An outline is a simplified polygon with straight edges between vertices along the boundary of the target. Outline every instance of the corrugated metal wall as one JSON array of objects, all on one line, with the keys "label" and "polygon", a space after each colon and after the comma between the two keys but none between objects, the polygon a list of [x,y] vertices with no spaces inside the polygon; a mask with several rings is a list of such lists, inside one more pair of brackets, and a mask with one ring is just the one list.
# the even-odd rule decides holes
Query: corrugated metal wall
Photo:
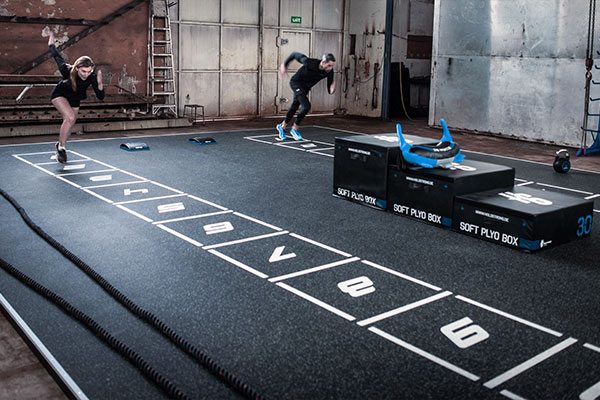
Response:
[{"label": "corrugated metal wall", "polygon": [[584,96],[588,0],[556,0],[543,2],[526,0],[451,0],[435,2],[432,78],[429,124],[438,123],[443,116],[451,127],[491,132],[531,139],[576,146],[580,144]]},{"label": "corrugated metal wall", "polygon": [[[278,77],[277,70],[280,63],[293,51],[300,51],[311,57],[319,58],[325,52],[332,52],[339,58],[342,53],[345,0],[205,0],[201,2],[193,0],[180,0],[171,10],[174,43],[177,65],[179,101],[180,107],[186,104],[204,104],[206,115],[217,117],[271,115],[285,111],[292,100],[288,84],[289,77],[300,65],[294,62],[290,67],[290,75],[282,82]],[[340,94],[330,96],[326,94],[325,84],[321,82],[311,92],[312,112],[328,112],[339,108]],[[338,82],[340,75],[338,66],[336,72]]]}]

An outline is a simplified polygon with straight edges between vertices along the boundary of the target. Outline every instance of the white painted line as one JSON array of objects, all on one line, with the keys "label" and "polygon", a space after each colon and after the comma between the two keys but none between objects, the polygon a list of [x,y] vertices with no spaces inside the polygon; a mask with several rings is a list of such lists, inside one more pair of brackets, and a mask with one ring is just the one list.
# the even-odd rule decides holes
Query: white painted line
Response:
[{"label": "white painted line", "polygon": [[13,155],[15,154],[11,155],[15,158],[32,166],[34,166],[36,165],[31,162],[27,160],[20,157],[20,155]]},{"label": "white painted line", "polygon": [[273,145],[278,146],[289,149],[291,149],[299,151],[305,152],[307,151],[303,149],[295,146],[289,145],[293,143],[294,142],[281,142],[279,143],[273,143]]},{"label": "white painted line", "polygon": [[178,190],[162,184],[154,181],[149,181],[153,184],[166,189],[170,191],[172,191],[180,194],[184,194],[184,192]]},{"label": "white painted line", "polygon": [[492,389],[498,386],[520,374],[549,358],[575,343],[578,340],[573,338],[568,338],[543,352],[496,377],[484,383],[485,387]]},{"label": "white painted line", "polygon": [[112,180],[112,175],[101,175],[97,176],[93,176],[88,179],[93,182],[108,181]]},{"label": "white painted line", "polygon": [[64,369],[44,344],[31,329],[27,324],[10,304],[4,296],[0,293],[0,303],[4,309],[27,338],[30,343],[35,347],[37,351],[68,389],[70,393],[74,395],[77,400],[87,400],[88,398],[81,389]]},{"label": "white painted line", "polygon": [[101,200],[106,202],[110,204],[113,204],[113,201],[91,191],[86,188],[82,187],[81,190],[85,191],[85,192],[98,198]]},{"label": "white painted line", "polygon": [[272,237],[283,235],[288,233],[288,231],[281,231],[257,236],[244,238],[242,239],[227,242],[206,246],[202,249],[209,250],[215,248],[225,247],[228,246],[247,242],[259,240]]},{"label": "white painted line", "polygon": [[[245,139],[261,143],[268,144],[272,144],[272,142],[267,141],[263,140],[259,140],[252,137],[247,137],[243,138]],[[268,136],[272,136],[274,135],[270,135]]]},{"label": "white painted line", "polygon": [[395,309],[391,310],[361,321],[356,323],[360,326],[364,326],[372,324],[388,318],[405,312],[436,301],[446,297],[452,295],[452,292],[446,291],[429,297]]},{"label": "white painted line", "polygon": [[68,180],[59,175],[54,175],[56,178],[77,188],[82,188],[82,186]]},{"label": "white painted line", "polygon": [[233,214],[246,219],[264,226],[277,231],[282,231],[283,229],[267,223],[238,212],[233,212],[235,213]]},{"label": "white painted line", "polygon": [[423,286],[433,290],[438,291],[443,290],[438,287],[413,277],[409,276],[388,268],[379,265],[367,260],[363,260],[362,262],[370,266],[381,270],[394,275]]},{"label": "white painted line", "polygon": [[514,178],[514,182],[515,181],[527,182],[527,180],[518,178]]},{"label": "white painted line", "polygon": [[281,282],[276,285],[291,292],[296,295],[305,299],[311,302],[316,305],[321,307],[349,321],[354,321],[356,318],[353,316],[325,303],[324,302],[313,297],[290,286]]},{"label": "white painted line", "polygon": [[327,157],[334,158],[334,155],[330,154],[326,154],[320,153],[320,150],[315,150],[313,151],[309,151],[307,152],[311,153]]},{"label": "white painted line", "polygon": [[136,181],[129,181],[125,182],[108,184],[100,185],[86,186],[85,188],[89,189],[93,189],[110,187],[127,185],[134,184],[149,182],[148,180],[140,180]]},{"label": "white painted line", "polygon": [[178,197],[184,196],[186,194],[172,194],[174,195],[169,195],[154,197],[142,199],[132,200],[119,202],[115,203],[115,205],[126,204],[143,202],[162,199]]},{"label": "white painted line", "polygon": [[121,169],[116,169],[119,171],[123,173],[138,179],[146,181],[149,180],[145,178],[135,174],[129,172]]},{"label": "white painted line", "polygon": [[357,261],[361,259],[358,257],[354,257],[335,262],[304,270],[276,277],[269,279],[270,282],[276,282],[303,275],[331,268]]},{"label": "white painted line", "polygon": [[203,246],[201,243],[194,240],[172,229],[160,224],[156,225],[156,226],[165,231],[189,243],[197,247],[201,247]]},{"label": "white painted line", "polygon": [[327,250],[343,256],[346,257],[352,257],[350,256],[352,255],[342,251],[326,245],[307,238],[294,233],[290,233],[290,236],[294,237],[294,238],[302,240]]},{"label": "white painted line", "polygon": [[278,134],[276,133],[272,134],[264,135],[257,135],[244,137],[244,139],[258,138],[269,137],[274,137],[272,138],[278,137]]},{"label": "white painted line", "polygon": [[70,165],[66,165],[63,167],[63,171],[68,171],[73,170],[84,169],[86,166],[86,164],[72,164]]},{"label": "white painted line", "polygon": [[208,252],[234,265],[263,279],[269,278],[267,275],[232,258],[215,250],[208,250]]},{"label": "white painted line", "polygon": [[63,176],[72,176],[87,175],[101,173],[110,172],[114,172],[118,170],[110,169],[105,169],[103,170],[97,170],[89,171],[77,172],[61,173],[58,175]]},{"label": "white painted line", "polygon": [[600,353],[600,347],[598,347],[594,345],[587,343],[586,343],[582,346],[584,347],[597,352]]},{"label": "white painted line", "polygon": [[[504,156],[496,154],[487,153],[469,150],[464,150],[465,153],[481,154],[482,155],[500,158],[513,160],[522,162],[535,164],[547,166],[551,166],[553,164],[539,162],[523,159],[521,159],[513,157]],[[577,170],[592,173],[599,174],[600,172],[594,171],[575,168],[571,168],[571,170]]]},{"label": "white painted line", "polygon": [[[25,156],[36,155],[49,154],[53,154],[56,152],[54,151],[45,151],[43,152],[38,152],[26,153],[22,153],[12,156]],[[33,145],[36,143],[31,143],[33,144],[23,144],[26,145]],[[6,146],[10,146],[12,145],[8,145]]]},{"label": "white painted line", "polygon": [[398,345],[423,357],[468,379],[472,381],[476,381],[480,379],[480,377],[469,372],[436,356],[427,352],[408,343],[390,334],[375,327],[370,327],[368,330]]},{"label": "white painted line", "polygon": [[515,185],[518,186],[525,186],[530,185],[536,183],[533,181],[528,181]]},{"label": "white painted line", "polygon": [[596,194],[583,198],[586,200],[588,200],[600,197],[600,194]]},{"label": "white painted line", "polygon": [[501,393],[500,394],[512,400],[528,400],[518,395],[507,390],[503,390],[499,392]]},{"label": "white painted line", "polygon": [[211,206],[219,209],[225,211],[229,210],[228,208],[221,206],[217,204],[198,197],[192,195],[188,195],[188,197],[193,199],[204,203]]},{"label": "white painted line", "polygon": [[593,195],[595,193],[590,192],[573,189],[548,184],[540,183],[538,181],[537,185],[557,189],[574,192],[577,193],[589,195]]},{"label": "white painted line", "polygon": [[221,211],[210,213],[195,215],[177,218],[159,221],[154,222],[153,224],[163,224],[188,220],[197,219],[212,216],[226,214],[232,213],[234,211],[229,210],[227,211]]},{"label": "white painted line", "polygon": [[593,209],[593,212],[600,213],[600,210]]},{"label": "white painted line", "polygon": [[558,332],[521,318],[486,305],[470,299],[463,296],[457,295],[456,298],[460,300],[484,309],[515,321],[526,325],[557,337],[561,337],[563,334]]},{"label": "white painted line", "polygon": [[153,220],[138,213],[125,207],[120,205],[117,205],[115,206],[139,218],[147,222],[153,223]]}]

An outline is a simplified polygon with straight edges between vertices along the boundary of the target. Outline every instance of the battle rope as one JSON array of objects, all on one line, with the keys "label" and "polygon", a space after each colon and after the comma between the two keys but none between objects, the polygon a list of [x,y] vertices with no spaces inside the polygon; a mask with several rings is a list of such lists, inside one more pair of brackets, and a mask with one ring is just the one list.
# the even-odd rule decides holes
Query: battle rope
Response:
[{"label": "battle rope", "polygon": [[27,225],[43,239],[56,249],[95,281],[107,292],[120,303],[137,316],[151,325],[178,347],[193,358],[201,365],[218,378],[249,399],[265,399],[259,394],[253,389],[219,365],[213,360],[190,343],[152,313],[138,306],[112,285],[98,273],[43,230],[31,220],[23,208],[9,195],[4,190],[0,189],[0,194],[13,205]]},{"label": "battle rope", "polygon": [[17,279],[29,287],[54,303],[61,308],[69,315],[83,325],[125,358],[137,368],[151,381],[165,391],[169,397],[177,399],[188,399],[188,397],[172,383],[161,375],[151,366],[136,352],[110,334],[105,329],[89,316],[70,304],[63,298],[45,287],[17,269],[0,257],[0,267]]}]

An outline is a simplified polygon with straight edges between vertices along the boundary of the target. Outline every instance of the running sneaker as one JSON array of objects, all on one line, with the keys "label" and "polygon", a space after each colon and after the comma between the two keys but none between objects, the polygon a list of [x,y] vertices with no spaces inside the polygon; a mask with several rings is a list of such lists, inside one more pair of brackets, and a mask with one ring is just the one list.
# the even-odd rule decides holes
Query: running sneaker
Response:
[{"label": "running sneaker", "polygon": [[291,129],[291,131],[290,131],[294,140],[299,141],[303,139],[299,131],[295,129]]},{"label": "running sneaker", "polygon": [[286,140],[287,136],[286,137],[285,131],[280,123],[276,127],[279,134],[279,136],[278,140]]},{"label": "running sneaker", "polygon": [[59,149],[58,145],[59,147],[58,141],[55,145],[56,153],[55,152],[56,158],[56,160],[60,163],[66,164],[67,162],[67,158],[66,149]]}]

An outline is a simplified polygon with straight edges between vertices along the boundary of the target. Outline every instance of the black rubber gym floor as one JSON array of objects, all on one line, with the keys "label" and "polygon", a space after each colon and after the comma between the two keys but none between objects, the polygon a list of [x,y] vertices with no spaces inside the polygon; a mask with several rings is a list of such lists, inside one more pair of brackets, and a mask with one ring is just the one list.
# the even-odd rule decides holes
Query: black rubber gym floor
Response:
[{"label": "black rubber gym floor", "polygon": [[[65,167],[52,160],[53,143],[0,147],[0,187],[20,205],[31,220],[140,308],[160,319],[183,346],[178,346],[124,306],[74,264],[30,229],[10,202],[0,197],[0,257],[77,308],[144,360],[143,369],[154,370],[189,398],[213,399],[242,397],[226,380],[271,399],[597,399],[600,392],[600,223],[600,174],[578,170],[558,175],[551,166],[466,152],[468,158],[516,167],[516,183],[595,199],[592,236],[530,254],[419,221],[366,207],[332,196],[333,139],[352,133],[317,127],[305,127],[305,142],[277,142],[274,129],[201,134],[216,139],[217,144],[201,145],[188,142],[193,134],[69,142],[69,162]],[[0,293],[25,321],[88,398],[147,399],[168,397],[166,393],[117,351],[53,303],[0,268]],[[118,147],[125,142],[145,142],[151,150],[126,152]],[[187,345],[203,355],[208,368],[181,348]],[[215,364],[222,368],[222,380],[209,371]]]}]

